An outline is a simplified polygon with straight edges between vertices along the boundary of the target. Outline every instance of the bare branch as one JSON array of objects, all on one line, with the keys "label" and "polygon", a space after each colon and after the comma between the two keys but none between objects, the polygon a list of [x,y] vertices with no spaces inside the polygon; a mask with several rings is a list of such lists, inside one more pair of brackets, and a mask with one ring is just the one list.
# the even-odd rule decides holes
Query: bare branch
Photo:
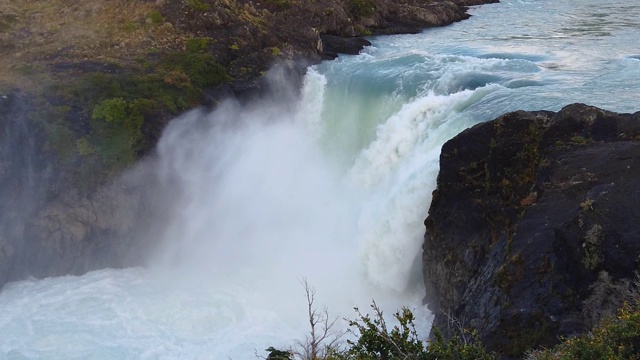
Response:
[{"label": "bare branch", "polygon": [[299,340],[295,341],[297,349],[294,354],[302,360],[326,360],[332,350],[336,350],[340,344],[340,340],[346,332],[337,330],[335,328],[338,317],[331,319],[326,308],[320,313],[314,306],[316,290],[312,288],[305,277],[300,281],[305,291],[306,301],[307,299],[308,320],[310,328],[309,332],[303,341]]}]

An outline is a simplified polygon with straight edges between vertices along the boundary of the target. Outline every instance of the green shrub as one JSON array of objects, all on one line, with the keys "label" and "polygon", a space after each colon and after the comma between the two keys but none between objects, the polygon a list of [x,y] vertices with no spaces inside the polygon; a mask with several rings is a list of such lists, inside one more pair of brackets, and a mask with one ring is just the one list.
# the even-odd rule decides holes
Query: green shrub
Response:
[{"label": "green shrub", "polygon": [[195,38],[191,38],[186,41],[186,50],[189,52],[205,52],[208,48],[209,44],[210,44],[212,39],[207,37],[193,37]]},{"label": "green shrub", "polygon": [[586,232],[585,236],[585,240],[583,244],[584,254],[582,261],[583,265],[588,269],[593,270],[604,260],[600,250],[600,246],[605,236],[604,228],[599,224],[595,224],[591,229]]},{"label": "green shrub", "polygon": [[153,24],[161,24],[164,22],[164,18],[159,11],[155,10],[151,10],[146,18],[150,19]]},{"label": "green shrub", "polygon": [[121,167],[131,164],[136,160],[138,151],[142,142],[142,134],[141,130],[144,120],[143,113],[150,104],[150,100],[140,99],[129,101],[122,98],[113,98],[102,101],[93,108],[91,119],[91,126],[92,132],[89,139],[79,148],[91,149],[93,147],[104,163]]},{"label": "green shrub", "polygon": [[395,359],[446,360],[487,360],[495,358],[492,354],[487,353],[481,345],[475,340],[475,334],[469,338],[462,339],[455,336],[449,341],[445,341],[437,329],[433,330],[434,337],[426,347],[418,335],[414,323],[415,317],[409,309],[403,308],[393,316],[399,324],[389,329],[381,311],[374,302],[371,307],[373,311],[373,317],[361,314],[357,309],[359,319],[349,322],[350,326],[358,331],[352,333],[359,335],[355,341],[348,340],[348,349],[335,357],[335,359],[352,360]]},{"label": "green shrub", "polygon": [[270,347],[265,350],[269,352],[268,357],[267,355],[266,360],[292,360],[293,356],[293,354],[289,351],[284,351],[276,349],[274,347]]},{"label": "green shrub", "polygon": [[348,8],[351,14],[356,18],[366,17],[370,16],[374,14],[376,10],[376,4],[371,0],[348,0]]},{"label": "green shrub", "polygon": [[562,344],[550,349],[534,351],[527,355],[527,359],[534,360],[568,360],[572,359],[591,360],[607,359],[612,360],[627,360],[640,359],[640,312],[637,306],[624,305],[617,316],[604,321],[601,325],[594,328],[589,334],[564,340]]},{"label": "green shrub", "polygon": [[140,25],[136,22],[132,21],[128,21],[121,25],[121,30],[126,33],[132,33],[139,29],[140,27]]},{"label": "green shrub", "polygon": [[589,141],[588,139],[582,136],[574,136],[570,138],[570,142],[573,144],[578,145],[583,145],[588,143]]},{"label": "green shrub", "polygon": [[494,359],[497,357],[492,353],[488,353],[479,341],[475,332],[470,332],[471,337],[471,341],[455,336],[449,341],[446,342],[436,327],[433,331],[434,337],[427,349],[427,354],[423,359],[434,360],[487,360]]},{"label": "green shrub", "polygon": [[218,64],[211,54],[192,52],[185,53],[177,52],[166,55],[163,61],[163,66],[167,69],[180,69],[190,78],[193,85],[198,88],[202,88],[214,86],[231,79],[226,72],[225,68]]},{"label": "green shrub", "polygon": [[[163,125],[170,117],[201,103],[203,88],[217,85],[230,79],[225,69],[204,49],[210,38],[196,38],[188,43],[190,51],[180,51],[168,53],[159,52],[145,59],[144,69],[127,70],[117,67],[109,72],[94,72],[54,83],[48,91],[69,106],[66,112],[59,114],[48,111],[55,119],[47,120],[46,132],[47,146],[55,152],[58,163],[65,166],[65,172],[69,174],[76,172],[73,176],[80,182],[79,187],[93,187],[132,163],[153,145]],[[71,128],[71,123],[83,125]]]},{"label": "green shrub", "polygon": [[202,0],[186,0],[186,3],[188,7],[196,11],[206,11],[210,9],[211,5],[207,3]]},{"label": "green shrub", "polygon": [[359,24],[355,24],[357,25],[354,25],[354,29],[358,35],[363,36],[370,36],[373,34],[371,30]]},{"label": "green shrub", "polygon": [[85,156],[94,154],[96,153],[96,149],[92,146],[88,138],[84,138],[78,139],[76,142],[76,148],[78,152],[81,156]]},{"label": "green shrub", "polygon": [[[446,341],[438,331],[434,329],[434,338],[427,344],[421,339],[416,330],[414,323],[415,317],[409,309],[405,308],[394,314],[397,325],[390,328],[387,324],[382,312],[374,301],[371,307],[373,315],[363,314],[356,308],[358,319],[349,321],[350,328],[349,332],[355,337],[344,344],[336,343],[340,336],[334,338],[326,337],[322,338],[327,344],[320,342],[311,342],[318,348],[328,349],[323,356],[316,356],[319,354],[304,347],[301,351],[281,351],[269,347],[270,354],[287,354],[282,359],[318,360],[377,360],[381,359],[394,360],[406,359],[421,360],[486,360],[495,359],[494,355],[486,352],[476,339],[475,333],[469,333],[462,337],[453,337],[450,341]],[[322,328],[331,331],[331,323],[325,322]]]},{"label": "green shrub", "polygon": [[401,358],[412,354],[419,358],[426,354],[424,343],[419,338],[414,326],[414,315],[406,308],[405,308],[393,315],[400,324],[389,330],[381,310],[380,310],[375,303],[370,306],[374,312],[373,318],[367,314],[363,315],[358,309],[356,309],[359,319],[350,321],[349,325],[357,330],[358,337],[357,340],[347,340],[349,347],[345,354],[344,359],[360,359]]}]

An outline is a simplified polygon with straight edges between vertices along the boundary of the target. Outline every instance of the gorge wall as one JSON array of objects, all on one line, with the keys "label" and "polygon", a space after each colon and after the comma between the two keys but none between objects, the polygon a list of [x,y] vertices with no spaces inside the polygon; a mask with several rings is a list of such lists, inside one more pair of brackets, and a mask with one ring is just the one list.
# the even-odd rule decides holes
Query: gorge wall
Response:
[{"label": "gorge wall", "polygon": [[428,217],[423,256],[424,276],[428,292],[427,299],[435,313],[435,325],[451,336],[459,325],[477,330],[481,341],[491,350],[495,350],[505,358],[518,358],[527,349],[538,346],[548,346],[560,341],[560,336],[571,336],[588,331],[599,318],[621,305],[624,296],[614,290],[616,281],[633,278],[640,258],[640,208],[640,114],[619,114],[580,104],[573,104],[557,112],[513,112],[464,131],[443,146],[440,162],[441,168]]}]

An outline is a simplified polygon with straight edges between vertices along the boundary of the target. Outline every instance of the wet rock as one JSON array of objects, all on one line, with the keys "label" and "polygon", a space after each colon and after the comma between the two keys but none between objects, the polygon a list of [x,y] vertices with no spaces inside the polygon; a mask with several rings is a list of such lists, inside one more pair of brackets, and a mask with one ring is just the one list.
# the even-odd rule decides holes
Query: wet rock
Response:
[{"label": "wet rock", "polygon": [[35,130],[28,118],[27,111],[30,106],[28,98],[18,91],[13,91],[6,94],[0,94],[0,215],[0,271],[0,285],[12,278],[13,270],[18,264],[16,255],[22,248],[22,243],[23,229],[22,225],[29,217],[34,209],[43,203],[46,189],[37,186],[37,180],[49,178],[50,172],[42,155],[41,149],[44,143],[43,135]]},{"label": "wet rock", "polygon": [[340,53],[345,54],[350,54],[354,55],[359,53],[365,46],[370,46],[371,44],[368,40],[361,38],[348,38],[330,35],[321,35],[322,45],[322,51],[326,56],[331,57],[334,54]]},{"label": "wet rock", "polygon": [[500,1],[498,0],[452,0],[454,3],[460,6],[472,6],[484,4],[494,3],[498,3]]},{"label": "wet rock", "polygon": [[117,181],[102,187],[90,197],[74,191],[67,192],[33,212],[29,220],[25,221],[21,250],[14,255],[19,265],[14,267],[11,277],[18,279],[28,276],[37,277],[58,276],[68,274],[82,274],[88,271],[109,267],[118,268],[143,264],[146,255],[143,250],[148,251],[150,238],[142,236],[148,229],[145,225],[160,209],[155,209],[149,195],[154,183],[150,173],[125,176]]}]

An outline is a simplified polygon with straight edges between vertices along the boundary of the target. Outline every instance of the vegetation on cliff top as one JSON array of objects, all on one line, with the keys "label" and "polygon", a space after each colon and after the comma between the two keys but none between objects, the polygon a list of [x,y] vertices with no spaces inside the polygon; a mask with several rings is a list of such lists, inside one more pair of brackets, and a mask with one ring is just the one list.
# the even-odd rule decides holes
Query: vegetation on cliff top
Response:
[{"label": "vegetation on cliff top", "polygon": [[[223,84],[233,84],[232,90],[241,92],[252,87],[265,70],[275,62],[289,62],[301,58],[319,61],[322,49],[319,34],[351,36],[375,33],[376,29],[383,27],[389,6],[426,6],[426,4],[399,4],[386,0],[332,0],[314,1],[292,0],[181,0],[177,1],[101,0],[82,0],[72,3],[61,0],[0,0],[0,50],[5,56],[0,57],[0,95],[17,94],[29,99],[29,119],[45,141],[37,144],[37,150],[54,160],[52,167],[65,178],[56,182],[68,183],[79,180],[89,185],[103,182],[130,164],[153,147],[167,121],[178,113],[208,101],[216,102],[215,95],[206,99],[204,93],[227,93],[216,89]],[[446,9],[441,25],[460,19],[460,13]],[[414,30],[421,26],[412,17],[410,22]],[[401,26],[399,32],[407,32],[407,28]]]},{"label": "vegetation on cliff top", "polygon": [[28,101],[29,120],[45,140],[35,150],[48,154],[63,178],[56,181],[83,188],[90,188],[104,181],[132,163],[153,146],[166,122],[178,113],[202,103],[204,90],[232,80],[225,69],[207,48],[207,40],[177,29],[164,19],[162,3],[122,0],[95,1],[85,0],[70,5],[60,0],[46,1],[31,0],[3,5],[0,15],[0,49],[10,56],[0,57],[0,66],[7,70],[0,73],[0,92],[21,94]]}]

